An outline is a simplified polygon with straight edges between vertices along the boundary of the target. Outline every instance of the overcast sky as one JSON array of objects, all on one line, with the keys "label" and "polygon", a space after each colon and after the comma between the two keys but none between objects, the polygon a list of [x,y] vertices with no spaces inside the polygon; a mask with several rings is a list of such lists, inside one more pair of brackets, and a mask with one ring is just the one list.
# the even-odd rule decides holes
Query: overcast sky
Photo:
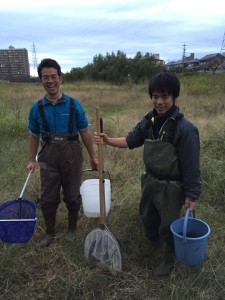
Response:
[{"label": "overcast sky", "polygon": [[50,57],[57,60],[61,65],[63,72],[69,71],[74,67],[82,67],[92,62],[95,55],[122,51],[129,57],[134,57],[138,51],[144,54],[148,52],[158,54],[166,62],[182,59],[183,45],[186,44],[186,56],[195,53],[195,58],[200,58],[207,54],[220,53],[225,31],[225,5],[223,0],[189,0],[185,1],[179,0],[99,0],[39,0],[35,1],[27,0],[11,0],[2,2],[0,8],[0,49],[6,49],[11,45],[17,48],[26,48],[29,53],[29,59],[31,67],[31,74],[35,75],[32,46],[35,45],[37,60],[38,64],[43,58]]}]

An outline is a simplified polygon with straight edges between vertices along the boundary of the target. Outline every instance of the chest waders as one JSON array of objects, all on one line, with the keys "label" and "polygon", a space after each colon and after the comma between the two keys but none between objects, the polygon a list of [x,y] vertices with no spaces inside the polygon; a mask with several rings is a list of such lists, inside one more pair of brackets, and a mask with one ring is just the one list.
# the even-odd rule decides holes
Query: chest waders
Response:
[{"label": "chest waders", "polygon": [[[171,143],[163,140],[163,133],[158,140],[150,139],[146,139],[144,143],[144,150],[143,157],[145,166],[145,170],[141,177],[141,188],[142,192],[140,204],[140,213],[147,237],[152,241],[156,240],[160,237],[168,244],[172,243],[172,235],[169,227],[172,221],[178,218],[180,213],[181,208],[184,202],[184,193],[181,180],[179,163],[176,151],[176,147]],[[163,131],[164,135],[167,131]]]},{"label": "chest waders", "polygon": [[[73,134],[74,111],[75,111],[73,98],[70,98],[70,109],[68,129],[68,133],[51,133],[44,113],[44,109],[41,101],[38,102],[38,106],[39,110],[45,130],[45,132],[42,136],[42,148],[38,156],[38,161],[40,166],[41,188],[41,192],[40,203],[43,216],[45,220],[47,237],[53,237],[55,234],[55,225],[57,208],[60,202],[60,192],[62,187],[63,199],[68,210],[68,219],[69,223],[68,227],[68,231],[75,231],[78,214],[81,204],[80,187],[82,168],[83,158],[82,151],[78,136]],[[41,246],[47,246],[51,241],[45,239]]]}]

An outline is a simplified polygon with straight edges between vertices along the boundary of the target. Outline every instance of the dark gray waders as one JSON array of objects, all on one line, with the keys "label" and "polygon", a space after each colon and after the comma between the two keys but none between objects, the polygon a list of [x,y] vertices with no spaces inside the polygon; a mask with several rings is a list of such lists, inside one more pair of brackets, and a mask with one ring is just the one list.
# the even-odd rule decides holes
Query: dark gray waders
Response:
[{"label": "dark gray waders", "polygon": [[66,236],[66,240],[70,241],[74,240],[79,210],[81,205],[80,186],[83,160],[82,149],[78,136],[73,134],[74,108],[74,102],[72,98],[70,100],[70,112],[68,128],[68,133],[53,133],[49,132],[49,127],[44,112],[43,106],[41,101],[39,101],[39,109],[46,132],[42,137],[42,148],[38,156],[38,161],[40,166],[41,182],[41,191],[40,204],[46,227],[46,234],[40,241],[38,246],[42,247],[48,246],[55,238],[55,228],[57,208],[60,202],[60,193],[62,187],[63,199],[65,203],[68,211],[68,228]]},{"label": "dark gray waders", "polygon": [[140,204],[140,213],[146,235],[150,241],[157,241],[160,237],[163,241],[163,257],[161,263],[155,271],[156,274],[163,275],[169,274],[174,265],[174,254],[173,237],[170,231],[170,225],[175,219],[179,218],[181,208],[184,203],[184,193],[181,182],[179,164],[176,152],[176,148],[173,144],[160,140],[156,140],[146,139],[144,145],[144,156],[145,170],[141,177],[141,182],[142,194]]}]

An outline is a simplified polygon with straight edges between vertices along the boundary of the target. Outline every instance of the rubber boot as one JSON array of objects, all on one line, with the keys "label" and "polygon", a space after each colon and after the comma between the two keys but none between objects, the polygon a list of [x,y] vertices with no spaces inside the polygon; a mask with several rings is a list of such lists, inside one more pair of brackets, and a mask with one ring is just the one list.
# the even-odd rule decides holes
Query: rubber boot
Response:
[{"label": "rubber boot", "polygon": [[169,275],[174,267],[175,262],[174,251],[174,247],[170,245],[164,244],[163,247],[163,257],[161,262],[157,268],[156,268],[154,273],[159,276],[162,276]]},{"label": "rubber boot", "polygon": [[148,237],[147,235],[147,237],[149,241],[149,243],[151,247],[156,249],[160,247],[161,243],[160,237],[157,235],[153,237]]},{"label": "rubber boot", "polygon": [[46,230],[46,234],[39,242],[39,247],[43,248],[48,246],[54,241],[55,237],[55,223],[56,219],[54,216],[53,218],[47,219],[45,220]]},{"label": "rubber boot", "polygon": [[76,226],[78,217],[78,213],[68,213],[68,227],[67,232],[65,238],[66,241],[74,241],[76,236],[75,234],[76,232]]}]

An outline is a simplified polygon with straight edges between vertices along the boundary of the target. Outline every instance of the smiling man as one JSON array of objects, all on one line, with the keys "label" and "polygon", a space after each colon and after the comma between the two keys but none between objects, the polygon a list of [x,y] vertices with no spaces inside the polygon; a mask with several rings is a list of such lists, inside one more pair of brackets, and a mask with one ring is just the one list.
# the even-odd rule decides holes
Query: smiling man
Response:
[{"label": "smiling man", "polygon": [[[200,150],[198,129],[194,125],[194,124],[181,114],[179,108],[174,103],[179,96],[180,88],[180,82],[176,76],[167,72],[162,72],[153,77],[149,84],[149,93],[154,109],[143,118],[126,137],[108,137],[105,133],[99,134],[104,138],[104,143],[116,147],[133,149],[144,145],[144,159],[145,169],[141,177],[141,188],[142,192],[140,204],[140,213],[146,235],[152,245],[157,245],[160,238],[163,242],[163,256],[161,262],[154,272],[158,275],[166,275],[170,273],[174,265],[174,252],[173,237],[170,231],[170,224],[179,217],[182,206],[189,207],[192,211],[200,194],[201,185],[200,180],[199,157]],[[95,132],[95,144],[100,143],[100,137]]]},{"label": "smiling man", "polygon": [[29,139],[30,151],[30,161],[27,167],[29,171],[34,172],[36,165],[36,157],[38,150],[40,139],[42,147],[38,154],[38,161],[40,166],[41,186],[41,191],[40,204],[46,227],[46,234],[39,242],[40,247],[48,246],[55,239],[55,228],[57,208],[60,202],[60,193],[62,188],[64,202],[68,210],[68,229],[66,237],[67,240],[73,240],[75,237],[76,224],[81,204],[80,187],[83,158],[81,145],[79,141],[80,136],[88,152],[90,159],[91,168],[96,170],[98,163],[95,154],[93,145],[92,136],[88,128],[88,122],[84,110],[78,101],[61,92],[60,87],[62,80],[61,68],[55,60],[49,59],[43,59],[38,67],[38,74],[41,82],[46,92],[44,97],[32,105],[29,115],[29,129],[30,135]]}]

